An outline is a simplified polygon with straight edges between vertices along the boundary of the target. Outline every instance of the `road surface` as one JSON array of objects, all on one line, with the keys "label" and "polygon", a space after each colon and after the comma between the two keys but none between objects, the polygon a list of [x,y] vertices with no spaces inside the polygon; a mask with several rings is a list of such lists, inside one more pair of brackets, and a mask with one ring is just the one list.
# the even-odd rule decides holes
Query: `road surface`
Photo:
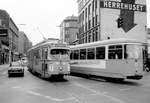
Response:
[{"label": "road surface", "polygon": [[149,103],[150,101],[150,73],[146,73],[143,79],[139,80],[127,80],[123,82],[119,83],[110,82],[100,79],[91,78],[89,79],[80,77],[70,76],[65,76],[65,80],[44,80],[31,74],[32,73],[28,72],[26,66],[25,69],[25,73],[24,77],[13,77],[9,78],[7,73],[8,65],[1,65],[0,68],[0,103]]}]

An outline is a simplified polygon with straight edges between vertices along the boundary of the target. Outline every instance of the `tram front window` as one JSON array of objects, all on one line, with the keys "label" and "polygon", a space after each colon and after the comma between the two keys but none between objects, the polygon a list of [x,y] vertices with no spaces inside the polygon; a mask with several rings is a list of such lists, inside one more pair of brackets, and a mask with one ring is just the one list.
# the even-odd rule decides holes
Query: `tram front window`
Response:
[{"label": "tram front window", "polygon": [[69,55],[69,50],[67,49],[52,49],[51,51],[51,55]]},{"label": "tram front window", "polygon": [[138,45],[134,45],[128,44],[130,45],[125,45],[125,50],[124,55],[126,60],[127,58],[130,59],[137,59],[141,57],[142,46]]}]

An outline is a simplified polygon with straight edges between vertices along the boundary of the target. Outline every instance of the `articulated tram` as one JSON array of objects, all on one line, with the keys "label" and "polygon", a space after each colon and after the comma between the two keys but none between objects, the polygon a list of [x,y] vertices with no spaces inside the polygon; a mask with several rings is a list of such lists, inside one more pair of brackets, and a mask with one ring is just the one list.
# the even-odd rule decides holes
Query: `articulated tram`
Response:
[{"label": "articulated tram", "polygon": [[147,44],[131,39],[125,39],[121,38],[123,39],[115,39],[99,41],[91,43],[82,44],[73,46],[70,47],[71,51],[70,57],[71,61],[71,74],[83,74],[89,76],[94,76],[103,77],[109,80],[118,80],[131,79],[135,79],[137,80],[142,78],[143,77],[144,69],[145,45]]},{"label": "articulated tram", "polygon": [[28,66],[30,71],[34,73],[38,73],[42,78],[49,78],[53,76],[57,76],[58,77],[63,78],[64,75],[66,75],[70,74],[70,57],[69,53],[70,51],[69,47],[65,44],[57,42],[54,42],[56,43],[47,40],[47,41],[40,43],[34,46],[30,49],[29,50],[27,54],[29,63]]}]

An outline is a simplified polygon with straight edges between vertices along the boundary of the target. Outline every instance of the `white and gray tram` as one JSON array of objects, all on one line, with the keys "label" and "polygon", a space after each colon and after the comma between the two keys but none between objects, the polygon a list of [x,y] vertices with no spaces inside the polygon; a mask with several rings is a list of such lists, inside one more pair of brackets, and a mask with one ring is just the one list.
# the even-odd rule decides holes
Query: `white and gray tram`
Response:
[{"label": "white and gray tram", "polygon": [[34,73],[38,73],[41,77],[45,78],[49,78],[53,76],[57,76],[58,77],[63,78],[64,75],[66,75],[70,74],[70,54],[69,56],[70,48],[66,45],[68,44],[58,43],[54,43],[47,41],[46,42],[40,43],[34,46],[30,49],[28,51],[27,55],[29,63],[28,66],[30,71]]},{"label": "white and gray tram", "polygon": [[116,39],[100,41],[72,46],[70,47],[71,51],[70,57],[71,61],[71,74],[83,74],[89,76],[91,75],[95,76],[102,77],[109,79],[117,80],[132,79],[137,79],[137,80],[142,78],[144,73],[144,57],[145,45],[147,44],[131,39],[127,39],[121,38],[123,39]]}]

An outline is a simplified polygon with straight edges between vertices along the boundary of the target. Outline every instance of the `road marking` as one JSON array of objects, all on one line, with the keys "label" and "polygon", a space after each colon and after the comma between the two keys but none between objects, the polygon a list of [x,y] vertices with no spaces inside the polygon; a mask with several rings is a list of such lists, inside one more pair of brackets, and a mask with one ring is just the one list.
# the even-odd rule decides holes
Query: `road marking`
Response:
[{"label": "road marking", "polygon": [[51,100],[54,101],[60,102],[69,100],[73,100],[74,98],[73,97],[64,99],[56,98],[50,96],[46,96],[36,92],[31,91],[27,91],[27,93],[38,96],[46,98]]},{"label": "road marking", "polygon": [[26,90],[19,86],[14,86],[16,87],[12,87],[12,88],[21,90],[22,91],[26,93],[31,94],[37,96],[44,97],[42,98],[50,99],[50,100],[59,102],[71,100],[76,99],[74,97],[66,98],[65,99],[55,98],[53,97],[40,94],[40,93],[29,90]]},{"label": "road marking", "polygon": [[120,91],[125,91],[131,89],[129,88],[123,88],[125,89],[120,89]]},{"label": "road marking", "polygon": [[20,86],[16,86],[11,88],[17,89],[21,89],[21,87]]},{"label": "road marking", "polygon": [[125,103],[125,102],[115,97],[108,95],[107,94],[109,93],[105,92],[99,92],[95,90],[85,86],[85,85],[80,84],[76,82],[74,84],[77,86],[81,87],[90,91],[94,93],[94,94],[91,95],[100,95],[108,98],[115,101],[117,103]]},{"label": "road marking", "polygon": [[38,96],[43,96],[39,93],[31,91],[27,91],[27,93],[32,94]]}]

